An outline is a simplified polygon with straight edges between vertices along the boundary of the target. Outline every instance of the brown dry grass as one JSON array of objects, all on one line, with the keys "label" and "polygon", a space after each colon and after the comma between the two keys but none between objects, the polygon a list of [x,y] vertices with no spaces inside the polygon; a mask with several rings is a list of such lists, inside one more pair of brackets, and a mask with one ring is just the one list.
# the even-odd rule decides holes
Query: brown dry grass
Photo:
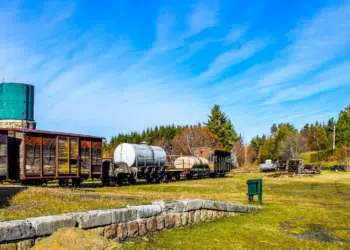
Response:
[{"label": "brown dry grass", "polygon": [[49,249],[56,250],[69,250],[73,249],[86,250],[113,250],[120,249],[120,245],[115,242],[109,240],[93,232],[87,231],[81,229],[75,228],[62,228],[49,237],[38,241],[32,249],[35,250],[45,250]]}]

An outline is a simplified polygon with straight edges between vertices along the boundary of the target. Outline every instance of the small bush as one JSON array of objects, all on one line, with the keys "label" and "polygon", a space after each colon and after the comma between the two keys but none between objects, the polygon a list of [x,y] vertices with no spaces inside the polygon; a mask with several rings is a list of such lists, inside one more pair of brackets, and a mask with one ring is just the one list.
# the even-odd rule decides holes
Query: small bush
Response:
[{"label": "small bush", "polygon": [[324,161],[329,161],[330,159],[333,155],[333,150],[321,150],[323,151],[318,151],[310,155],[310,163],[314,163]]}]

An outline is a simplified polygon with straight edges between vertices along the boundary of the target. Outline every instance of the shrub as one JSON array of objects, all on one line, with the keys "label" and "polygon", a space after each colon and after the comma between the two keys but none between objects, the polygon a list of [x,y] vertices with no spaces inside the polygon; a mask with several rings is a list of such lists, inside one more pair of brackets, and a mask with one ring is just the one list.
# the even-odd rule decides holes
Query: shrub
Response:
[{"label": "shrub", "polygon": [[329,161],[333,154],[333,150],[321,150],[323,151],[318,151],[311,154],[310,157],[310,163],[312,163],[324,161]]}]

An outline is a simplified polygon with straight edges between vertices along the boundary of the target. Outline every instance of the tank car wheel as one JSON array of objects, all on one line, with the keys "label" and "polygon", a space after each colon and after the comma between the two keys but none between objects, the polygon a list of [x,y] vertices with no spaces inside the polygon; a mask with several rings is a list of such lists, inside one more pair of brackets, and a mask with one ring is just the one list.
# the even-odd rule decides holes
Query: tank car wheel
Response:
[{"label": "tank car wheel", "polygon": [[118,176],[116,179],[116,182],[118,186],[122,186],[124,183],[124,179],[122,177]]},{"label": "tank car wheel", "polygon": [[137,181],[135,178],[129,178],[128,182],[132,185],[135,185]]},{"label": "tank car wheel", "polygon": [[79,187],[81,184],[81,180],[79,179],[72,179],[72,186],[75,187]]},{"label": "tank car wheel", "polygon": [[60,187],[64,187],[68,186],[68,180],[64,179],[59,179],[59,183],[58,183]]}]

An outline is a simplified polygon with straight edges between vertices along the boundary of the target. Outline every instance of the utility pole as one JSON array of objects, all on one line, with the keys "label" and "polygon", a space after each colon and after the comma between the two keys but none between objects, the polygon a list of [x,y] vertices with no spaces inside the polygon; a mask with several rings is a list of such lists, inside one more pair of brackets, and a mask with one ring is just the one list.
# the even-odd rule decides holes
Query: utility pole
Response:
[{"label": "utility pole", "polygon": [[333,146],[332,147],[334,151],[335,149],[335,145],[336,131],[336,126],[334,123],[333,130]]},{"label": "utility pole", "polygon": [[243,132],[242,139],[244,154],[244,166],[248,165],[247,164],[247,147],[245,141],[244,133]]}]

